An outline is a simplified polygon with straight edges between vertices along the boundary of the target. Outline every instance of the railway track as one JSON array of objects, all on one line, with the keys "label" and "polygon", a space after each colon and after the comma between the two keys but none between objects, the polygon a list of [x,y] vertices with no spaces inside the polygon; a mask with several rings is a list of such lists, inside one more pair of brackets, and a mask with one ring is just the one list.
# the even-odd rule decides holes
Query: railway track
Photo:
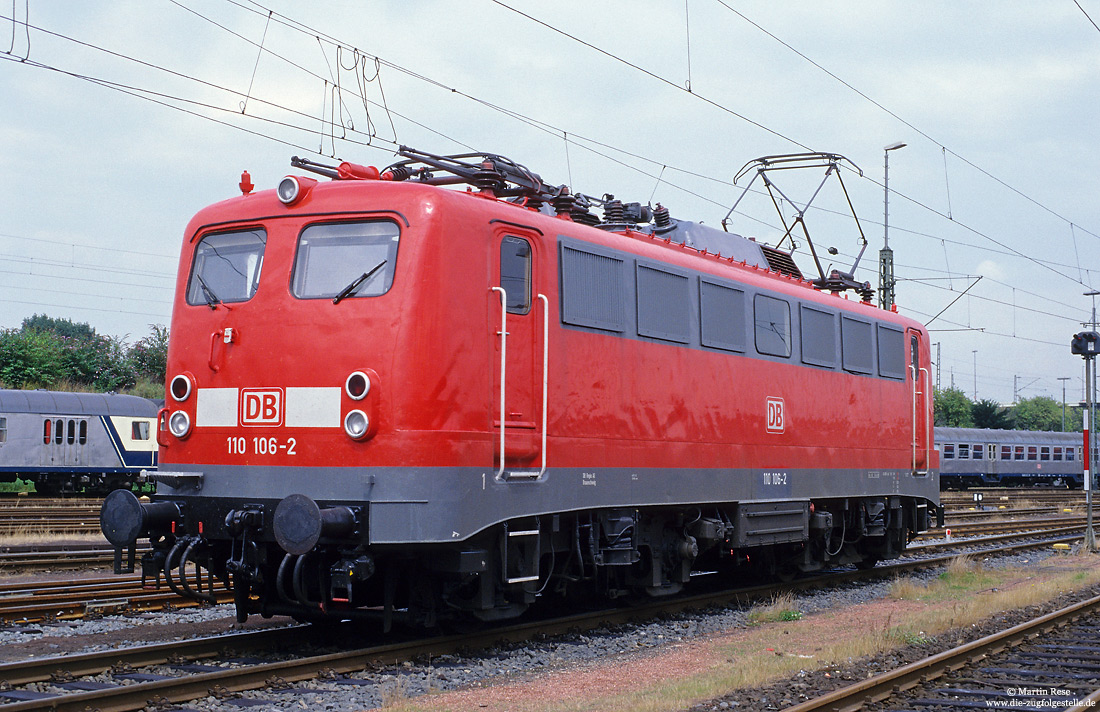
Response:
[{"label": "railway track", "polygon": [[[110,576],[74,581],[11,583],[0,585],[0,622],[20,623],[78,619],[90,615],[194,607],[198,603],[177,596],[162,584],[159,590],[142,589],[139,576]],[[1055,542],[1071,542],[1080,538],[1081,526],[1065,526],[1026,533],[1028,541],[1011,543],[1024,537],[1020,532],[962,540],[931,542],[910,546],[909,554],[926,556],[940,552],[935,561],[940,563],[956,554],[960,547],[970,551],[995,553],[1004,551],[1049,546]],[[908,571],[920,562],[903,561],[879,566],[876,570],[886,576],[897,565],[903,565]],[[221,603],[231,602],[231,594],[216,582],[215,593]]]},{"label": "railway track", "polygon": [[[68,581],[36,582],[28,584],[9,583],[0,585],[0,621],[8,624],[59,620],[63,621],[116,613],[131,613],[168,609],[200,607],[200,602],[178,596],[162,584],[160,588],[151,590],[143,587],[140,576],[119,576]],[[232,602],[232,593],[215,581],[214,594],[220,604]]]},{"label": "railway track", "polygon": [[[162,582],[159,590],[143,589],[139,576],[109,576],[78,580],[0,584],[0,621],[11,623],[79,619],[87,615],[158,610],[168,607],[180,608],[196,606],[195,602],[175,595]],[[1077,540],[1083,531],[1083,521],[1066,519],[1025,522],[1026,526],[1009,526],[1001,530],[975,525],[953,532],[952,540],[941,538],[911,545],[907,550],[908,557],[936,554],[941,558],[964,552],[1004,551],[1009,544],[1021,549],[1045,547],[1057,542],[1068,543]],[[35,550],[15,552],[0,552],[0,570],[28,570],[78,568],[108,565],[113,559],[113,549],[100,545],[71,545],[58,551]],[[214,590],[220,602],[229,602],[232,596],[217,582]],[[908,560],[878,566],[878,571],[887,571],[896,566],[912,567]],[[991,550],[985,548],[993,545],[1001,548]]]},{"label": "railway track", "polygon": [[[487,648],[505,641],[523,642],[532,638],[629,622],[685,610],[765,599],[777,592],[774,584],[747,589],[706,593],[624,609],[607,610],[481,630],[454,636],[408,640],[367,647],[356,647],[291,659],[270,660],[269,650],[291,645],[298,650],[317,644],[333,645],[335,629],[300,626],[254,633],[228,633],[217,637],[0,664],[0,701],[0,712],[35,709],[84,710],[140,710],[154,700],[170,704],[208,696],[213,689],[227,699],[248,690],[262,690],[259,697],[274,702],[300,692],[298,682],[320,679],[358,685],[359,674],[376,666],[429,656]],[[955,556],[951,554],[910,561],[901,561],[869,571],[845,571],[783,585],[784,589],[810,589],[873,577],[893,577],[904,571],[943,565]],[[1050,545],[1046,542],[1000,546],[998,551]]]},{"label": "railway track", "polygon": [[1035,710],[1050,709],[1085,711],[1100,700],[1100,597],[1094,597],[1000,632],[873,677],[788,708],[788,712],[836,712],[871,709],[895,712],[922,709],[939,711],[985,709]]},{"label": "railway track", "polygon": [[17,538],[31,536],[54,535],[80,535],[95,534],[99,532],[99,511],[102,500],[42,499],[20,499],[12,503],[7,500],[0,500],[0,538]]},{"label": "railway track", "polygon": [[[16,572],[32,572],[46,570],[58,570],[100,568],[113,564],[113,549],[103,540],[102,542],[61,542],[54,544],[10,545],[0,546],[0,571],[11,573]],[[139,556],[149,550],[145,547],[137,550]]]}]

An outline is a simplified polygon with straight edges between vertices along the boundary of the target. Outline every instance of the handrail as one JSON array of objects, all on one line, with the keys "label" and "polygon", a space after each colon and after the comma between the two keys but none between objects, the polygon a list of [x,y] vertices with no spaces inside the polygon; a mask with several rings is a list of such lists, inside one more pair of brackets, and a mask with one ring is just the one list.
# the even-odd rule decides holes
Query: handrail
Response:
[{"label": "handrail", "polygon": [[217,330],[211,334],[210,351],[208,362],[208,366],[212,371],[216,373],[220,371],[220,366],[215,363],[215,347],[218,339],[221,334]]},{"label": "handrail", "polygon": [[929,404],[928,396],[932,394],[930,376],[930,372],[927,368],[921,367],[920,370],[924,375],[925,382],[924,387],[925,400],[924,401],[924,415],[926,428],[925,457],[925,472],[931,471],[931,451],[933,448],[933,427],[931,411]]},{"label": "handrail", "polygon": [[506,340],[507,294],[505,288],[494,286],[489,289],[500,294],[502,316],[499,334],[501,338],[500,392],[499,396],[500,404],[500,465],[496,474],[498,478],[502,476],[505,468],[505,418],[506,414],[505,407],[506,361]]},{"label": "handrail", "polygon": [[910,364],[912,379],[912,397],[911,401],[912,405],[912,435],[911,439],[912,455],[912,472],[917,472],[917,446],[918,442],[917,437],[917,386],[918,374],[916,369]]},{"label": "handrail", "polygon": [[548,410],[547,405],[548,383],[548,346],[549,324],[549,304],[548,299],[545,295],[540,293],[536,297],[543,302],[544,317],[543,322],[543,360],[542,383],[542,422],[541,445],[542,462],[538,477],[544,474],[547,468],[547,455],[546,451],[547,437],[547,416]]}]

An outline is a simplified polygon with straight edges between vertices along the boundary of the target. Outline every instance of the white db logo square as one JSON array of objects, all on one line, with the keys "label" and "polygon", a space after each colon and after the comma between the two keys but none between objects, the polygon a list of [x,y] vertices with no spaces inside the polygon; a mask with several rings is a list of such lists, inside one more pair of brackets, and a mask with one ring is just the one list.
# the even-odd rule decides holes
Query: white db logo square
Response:
[{"label": "white db logo square", "polygon": [[776,433],[780,433],[784,432],[785,426],[785,420],[784,403],[783,399],[779,398],[768,397],[766,403],[767,407],[766,424],[766,428],[767,432]]},{"label": "white db logo square", "polygon": [[282,424],[283,414],[283,393],[281,389],[243,389],[241,393],[240,414],[241,425],[256,426],[277,426]]}]

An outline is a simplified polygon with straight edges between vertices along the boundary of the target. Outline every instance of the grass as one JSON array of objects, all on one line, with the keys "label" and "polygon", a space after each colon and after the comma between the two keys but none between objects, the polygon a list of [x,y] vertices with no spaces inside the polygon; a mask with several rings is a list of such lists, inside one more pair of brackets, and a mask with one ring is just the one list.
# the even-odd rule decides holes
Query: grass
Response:
[{"label": "grass", "polygon": [[[591,671],[568,671],[560,677],[526,678],[515,684],[534,687],[534,694],[500,695],[477,691],[459,694],[432,694],[412,699],[391,701],[389,708],[406,712],[477,709],[534,712],[618,712],[655,712],[687,709],[700,700],[714,699],[733,690],[764,685],[795,675],[824,675],[836,667],[882,651],[931,641],[949,631],[969,626],[998,612],[1048,601],[1067,591],[1100,584],[1100,557],[1059,557],[1045,561],[1039,573],[1033,568],[990,570],[968,557],[958,557],[934,580],[898,579],[891,587],[889,596],[882,601],[803,616],[792,598],[780,596],[749,611],[750,627],[718,637],[689,641],[686,646],[659,653],[659,674],[651,681],[613,659]],[[601,668],[609,668],[601,678]]]},{"label": "grass", "polygon": [[0,494],[9,494],[32,493],[34,490],[33,484],[17,478],[14,482],[4,482],[0,483]]},{"label": "grass", "polygon": [[748,614],[748,624],[753,626],[782,621],[796,621],[802,619],[802,614],[798,609],[793,595],[790,591],[773,595],[770,602],[764,605],[753,607]]}]

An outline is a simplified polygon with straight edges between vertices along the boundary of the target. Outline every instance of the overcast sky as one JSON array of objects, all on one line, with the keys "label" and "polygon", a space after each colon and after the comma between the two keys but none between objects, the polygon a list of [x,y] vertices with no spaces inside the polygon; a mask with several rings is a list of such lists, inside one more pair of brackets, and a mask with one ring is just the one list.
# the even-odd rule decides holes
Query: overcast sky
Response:
[{"label": "overcast sky", "polygon": [[[167,324],[183,227],[198,208],[235,195],[244,168],[260,189],[271,188],[290,170],[290,155],[382,165],[392,162],[395,142],[440,154],[477,150],[507,155],[555,185],[669,207],[673,216],[718,225],[748,180],[731,181],[743,164],[759,156],[814,150],[842,154],[861,170],[841,173],[870,244],[856,275],[877,287],[877,254],[883,243],[883,147],[902,141],[909,145],[890,154],[889,238],[895,253],[898,309],[927,323],[940,347],[940,383],[1002,402],[1046,393],[1060,401],[1065,376],[1071,403],[1082,397],[1082,361],[1069,353],[1069,338],[1091,318],[1088,291],[1100,287],[1100,190],[1096,144],[1100,126],[1100,29],[1100,0],[957,2],[695,0],[596,2],[506,0],[354,2],[182,0],[16,2],[0,12],[0,326],[10,329],[35,312],[89,323],[101,333],[139,339],[153,323]],[[836,267],[850,268],[860,243],[838,183],[825,186],[806,219],[817,244],[837,247]],[[750,193],[732,217],[731,230],[774,243],[781,234],[775,208],[764,197]],[[807,201],[822,175],[778,177],[777,183],[794,202]],[[808,275],[814,267],[803,243],[795,256]]]}]

